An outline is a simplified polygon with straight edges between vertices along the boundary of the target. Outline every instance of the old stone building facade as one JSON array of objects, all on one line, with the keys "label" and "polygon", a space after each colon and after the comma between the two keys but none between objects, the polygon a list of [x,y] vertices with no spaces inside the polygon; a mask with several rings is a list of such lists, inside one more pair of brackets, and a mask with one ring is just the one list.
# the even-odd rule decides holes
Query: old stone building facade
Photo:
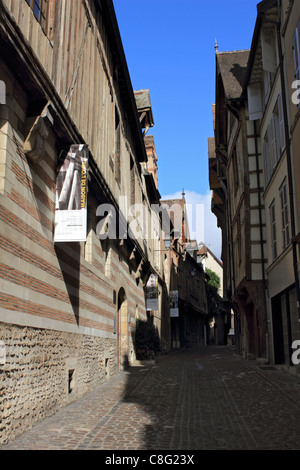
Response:
[{"label": "old stone building facade", "polygon": [[161,200],[161,204],[168,214],[171,222],[171,232],[170,245],[165,256],[166,258],[166,273],[168,277],[168,281],[170,296],[170,310],[171,342],[172,348],[188,347],[198,345],[206,345],[208,338],[208,310],[206,290],[206,277],[202,265],[197,262],[197,254],[198,248],[196,240],[190,240],[190,232],[184,190],[180,199]]},{"label": "old stone building facade", "polygon": [[294,368],[292,361],[293,342],[299,339],[299,199],[298,181],[299,177],[297,151],[299,139],[295,131],[298,120],[298,104],[293,103],[299,56],[297,45],[300,14],[298,2],[281,2],[265,0],[258,4],[256,22],[250,51],[216,52],[216,102],[214,107],[215,153],[209,154],[210,184],[213,190],[212,207],[222,231],[223,251],[222,255],[225,273],[224,294],[230,301],[235,311],[235,328],[237,344],[241,353],[248,357],[262,358],[266,361]]},{"label": "old stone building facade", "polygon": [[[0,142],[1,282],[0,329],[1,350],[0,405],[1,418],[0,443],[21,433],[29,426],[79,397],[127,365],[134,363],[136,357],[134,339],[136,319],[147,320],[145,287],[151,273],[158,279],[159,305],[153,322],[161,334],[162,349],[166,351],[170,348],[168,290],[165,282],[162,257],[158,255],[163,246],[160,222],[155,225],[155,237],[151,231],[151,204],[159,204],[159,192],[153,174],[147,170],[147,157],[143,128],[152,123],[141,119],[132,87],[112,3],[108,0],[87,0],[67,2],[52,0],[41,2],[0,0]],[[59,177],[70,178],[63,171],[72,167],[74,192],[81,181],[80,209],[75,213],[70,205],[59,214],[59,199],[66,187],[59,194]],[[144,213],[142,217],[133,211],[133,204],[142,205]],[[59,240],[60,224],[64,224],[61,232],[67,235]]]}]

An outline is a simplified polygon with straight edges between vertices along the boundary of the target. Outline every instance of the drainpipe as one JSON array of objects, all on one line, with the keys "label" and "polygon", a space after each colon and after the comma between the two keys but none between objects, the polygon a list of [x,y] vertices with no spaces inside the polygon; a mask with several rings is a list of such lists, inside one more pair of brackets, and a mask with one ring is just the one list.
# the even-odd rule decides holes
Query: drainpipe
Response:
[{"label": "drainpipe", "polygon": [[256,167],[257,180],[258,196],[259,215],[260,235],[261,257],[262,278],[263,280],[264,304],[265,318],[266,340],[266,357],[269,358],[268,349],[268,325],[267,312],[266,289],[265,266],[264,257],[263,234],[262,220],[261,197],[261,191],[259,173],[259,160],[258,156],[257,131],[256,121],[254,121],[254,129],[255,145]]}]

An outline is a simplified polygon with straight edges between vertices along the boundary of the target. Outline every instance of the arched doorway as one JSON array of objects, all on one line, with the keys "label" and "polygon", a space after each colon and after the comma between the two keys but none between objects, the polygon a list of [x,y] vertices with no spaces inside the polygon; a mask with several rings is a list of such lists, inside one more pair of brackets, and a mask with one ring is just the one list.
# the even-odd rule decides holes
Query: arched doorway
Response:
[{"label": "arched doorway", "polygon": [[128,365],[128,306],[126,293],[124,289],[125,288],[121,288],[118,293],[118,300],[117,304],[118,312],[118,326],[117,349],[117,362],[119,370],[125,369]]}]

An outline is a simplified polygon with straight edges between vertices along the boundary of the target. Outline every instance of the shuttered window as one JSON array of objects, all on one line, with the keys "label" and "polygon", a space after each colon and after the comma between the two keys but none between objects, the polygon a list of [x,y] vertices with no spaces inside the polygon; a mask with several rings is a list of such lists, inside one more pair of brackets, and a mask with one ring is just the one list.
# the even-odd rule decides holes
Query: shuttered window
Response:
[{"label": "shuttered window", "polygon": [[290,238],[289,217],[289,211],[287,191],[287,184],[285,179],[279,190],[280,196],[281,210],[282,222],[283,250],[287,247],[290,242]]},{"label": "shuttered window", "polygon": [[264,138],[263,147],[263,152],[265,167],[265,180],[267,185],[279,160],[285,147],[285,140],[284,125],[282,103],[282,99],[280,94],[279,96],[274,109]]},{"label": "shuttered window", "polygon": [[270,217],[271,237],[272,256],[272,260],[275,260],[277,257],[277,246],[276,227],[275,207],[275,202],[274,199],[269,208],[270,213]]},{"label": "shuttered window", "polygon": [[295,34],[293,40],[293,46],[294,60],[295,72],[295,76],[296,80],[300,80],[300,21],[295,31]]},{"label": "shuttered window", "polygon": [[247,89],[248,99],[249,120],[257,120],[262,118],[263,113],[262,98],[262,94],[261,87],[260,83],[255,83],[257,84],[249,85]]},{"label": "shuttered window", "polygon": [[284,121],[283,108],[282,95],[280,95],[279,94],[277,104],[278,102],[278,110],[279,122],[280,142],[280,148],[281,152],[283,151],[286,145],[285,138],[285,130]]},{"label": "shuttered window", "polygon": [[261,37],[262,57],[263,69],[268,72],[275,74],[277,69],[276,48],[276,43],[275,38],[274,29],[269,29],[263,28],[262,31]]},{"label": "shuttered window", "polygon": [[119,185],[120,185],[121,179],[121,126],[119,114],[117,108],[115,108],[115,141],[114,164],[115,178],[118,184]]}]

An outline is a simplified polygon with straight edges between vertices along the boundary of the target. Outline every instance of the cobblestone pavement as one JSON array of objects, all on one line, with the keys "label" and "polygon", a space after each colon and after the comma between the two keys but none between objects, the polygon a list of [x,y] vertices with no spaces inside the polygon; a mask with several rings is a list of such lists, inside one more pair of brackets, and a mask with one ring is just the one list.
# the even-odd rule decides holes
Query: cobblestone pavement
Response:
[{"label": "cobblestone pavement", "polygon": [[189,449],[206,450],[218,449],[223,450],[283,450],[300,450],[300,378],[271,366],[261,366],[255,361],[247,361],[238,356],[228,347],[209,347],[201,349],[188,349],[159,357],[154,365],[135,367],[117,374],[104,384],[75,402],[65,407],[51,417],[44,420],[7,445],[1,450],[61,450],[66,449],[73,450],[185,450]]}]

